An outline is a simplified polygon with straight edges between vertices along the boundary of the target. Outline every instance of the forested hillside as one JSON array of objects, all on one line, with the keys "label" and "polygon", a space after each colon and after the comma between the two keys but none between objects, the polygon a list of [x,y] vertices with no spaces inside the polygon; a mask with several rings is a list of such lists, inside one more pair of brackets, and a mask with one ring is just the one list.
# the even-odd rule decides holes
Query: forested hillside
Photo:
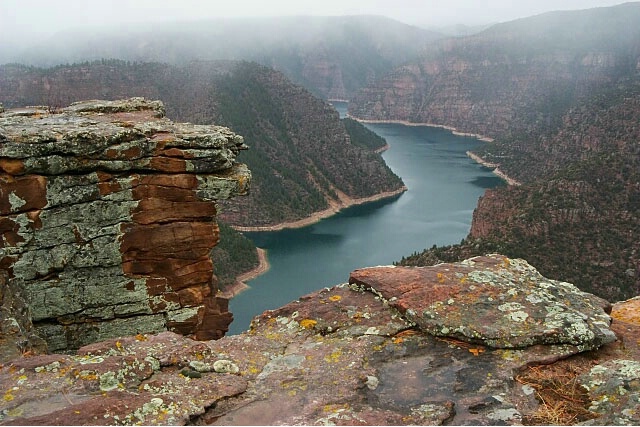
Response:
[{"label": "forested hillside", "polygon": [[[268,226],[301,219],[329,207],[329,201],[338,201],[339,193],[354,199],[373,196],[380,193],[401,190],[403,183],[386,165],[381,156],[360,143],[352,144],[348,132],[335,109],[329,104],[311,95],[306,89],[292,83],[281,73],[254,63],[228,61],[216,62],[196,62],[183,67],[154,63],[129,63],[112,59],[70,66],[60,66],[47,69],[14,65],[0,66],[0,100],[6,107],[41,104],[62,106],[81,99],[114,99],[135,96],[164,100],[168,117],[176,120],[228,126],[243,137],[250,148],[239,158],[250,167],[254,178],[250,195],[224,205],[221,218],[235,226]],[[355,124],[349,129],[359,129]]]},{"label": "forested hillside", "polygon": [[[302,87],[293,84],[280,73],[254,63],[236,62],[198,62],[182,67],[156,63],[134,63],[112,60],[103,60],[71,66],[60,66],[47,69],[17,65],[0,66],[0,101],[7,107],[30,105],[48,105],[55,109],[83,99],[113,99],[141,96],[164,101],[168,118],[196,123],[225,125],[242,135],[250,149],[240,154],[240,160],[248,165],[254,175],[250,195],[222,206],[219,218],[236,226],[267,226],[301,219],[326,208],[338,198],[337,191],[353,198],[367,197],[383,192],[400,190],[403,185],[374,150],[384,146],[384,141],[369,132],[360,124],[351,121],[345,126],[332,106],[314,97]],[[254,267],[257,262],[255,252],[247,254],[247,241],[223,226],[222,231],[225,235],[222,245],[214,251],[218,263],[216,272],[224,283],[231,281],[234,274]],[[232,252],[242,247],[241,254]]]},{"label": "forested hillside", "polygon": [[328,104],[312,96],[303,88],[289,84],[282,74],[244,62],[216,85],[214,98],[218,113],[214,121],[229,126],[245,137],[246,143],[252,148],[243,159],[253,172],[255,185],[250,196],[226,203],[223,218],[235,225],[261,226],[303,218],[314,212],[328,207],[327,200],[338,200],[340,192],[352,198],[370,197],[378,193],[398,190],[402,185],[401,181],[386,165],[380,156],[369,149],[351,143],[349,135],[334,108]]},{"label": "forested hillside", "polygon": [[562,114],[576,102],[621,78],[637,72],[640,41],[640,3],[635,2],[612,7],[575,11],[553,12],[496,25],[473,36],[446,39],[431,44],[418,59],[403,64],[357,93],[349,104],[349,113],[356,118],[380,120],[396,120],[452,126],[461,131],[475,133],[494,138],[517,138],[523,134],[553,132],[559,125]]},{"label": "forested hillside", "polygon": [[[517,73],[505,75],[503,79],[515,81],[518,75],[529,74],[530,80],[520,83],[527,88],[543,84],[554,89],[557,96],[538,96],[507,114],[514,96],[504,93],[496,95],[487,113],[496,112],[505,122],[494,127],[489,120],[483,132],[498,139],[485,145],[477,154],[523,184],[489,191],[480,199],[469,236],[462,244],[444,248],[433,248],[401,260],[402,265],[425,265],[490,252],[525,258],[546,275],[568,281],[610,300],[620,300],[640,294],[640,135],[640,67],[640,5],[636,3],[606,9],[550,14],[497,26],[485,32],[481,47],[497,58],[501,53],[506,57],[519,48],[527,52],[524,42],[528,36],[536,40],[544,40],[549,49],[534,54],[545,54],[550,64],[553,51],[580,52],[581,61],[562,65],[564,72],[556,77],[551,72],[535,76],[524,62]],[[583,28],[571,36],[563,28]],[[548,33],[543,25],[550,25]],[[463,120],[460,126],[469,124]]]},{"label": "forested hillside", "polygon": [[254,269],[259,265],[259,260],[254,243],[242,234],[237,232],[232,228],[223,222],[219,222],[220,234],[220,241],[211,252],[211,257],[214,261],[214,272],[218,280],[218,288],[222,291],[224,291],[234,284],[237,276],[241,273]]}]

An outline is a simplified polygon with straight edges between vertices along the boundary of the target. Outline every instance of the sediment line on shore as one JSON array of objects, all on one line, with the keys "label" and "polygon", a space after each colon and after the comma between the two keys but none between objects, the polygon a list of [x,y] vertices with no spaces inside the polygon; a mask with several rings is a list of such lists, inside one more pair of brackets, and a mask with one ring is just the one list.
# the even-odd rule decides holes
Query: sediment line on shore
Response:
[{"label": "sediment line on shore", "polygon": [[383,146],[374,150],[375,153],[380,154],[386,151],[390,148],[390,145],[388,143]]},{"label": "sediment line on shore", "polygon": [[522,183],[510,177],[505,173],[499,169],[499,165],[491,162],[489,162],[484,159],[471,151],[466,151],[467,156],[479,164],[488,168],[493,169],[493,173],[497,176],[502,179],[510,185],[516,186],[520,186]]},{"label": "sediment line on shore", "polygon": [[473,137],[479,140],[486,142],[492,142],[495,140],[490,137],[478,134],[458,131],[457,128],[450,126],[431,123],[421,123],[411,122],[404,120],[382,120],[364,119],[353,116],[347,113],[346,117],[348,117],[359,122],[365,123],[378,124],[399,124],[407,126],[424,126],[440,128],[450,130],[454,135],[468,137]]},{"label": "sediment line on shore", "polygon": [[[239,232],[248,231],[278,231],[287,228],[298,228],[313,224],[331,216],[348,207],[376,201],[395,196],[407,191],[407,187],[403,186],[399,189],[394,191],[381,193],[369,197],[356,199],[351,198],[338,190],[339,201],[333,200],[329,201],[330,207],[301,220],[282,223],[271,226],[259,227],[249,227],[231,226]],[[236,277],[235,283],[217,294],[221,297],[231,299],[250,287],[245,282],[260,276],[269,270],[270,266],[268,260],[266,250],[257,247],[259,262],[259,266]]]},{"label": "sediment line on shore", "polygon": [[245,290],[250,289],[246,282],[259,276],[265,273],[270,269],[270,265],[268,261],[266,250],[256,247],[259,261],[259,263],[257,267],[236,277],[236,280],[234,284],[228,287],[223,291],[219,292],[217,296],[224,298],[231,299]]},{"label": "sediment line on shore", "polygon": [[[339,201],[331,200],[329,203],[330,207],[322,211],[317,212],[306,218],[300,220],[282,223],[271,226],[255,227],[251,227],[231,226],[236,230],[241,232],[248,231],[279,231],[286,228],[299,228],[316,223],[337,213],[341,210],[349,207],[393,197],[407,191],[408,187],[404,186],[394,191],[380,193],[369,197],[354,199],[337,190]],[[268,260],[266,250],[257,247],[259,262],[259,266],[236,277],[235,283],[217,294],[221,297],[231,299],[250,287],[245,282],[260,276],[269,270],[270,266]]]},{"label": "sediment line on shore", "polygon": [[[336,214],[346,208],[396,196],[408,190],[404,185],[396,191],[385,192],[363,198],[355,199],[334,188],[338,195],[338,200],[328,200],[329,207],[300,220],[286,222],[269,226],[232,226],[236,231],[246,232],[278,231],[289,228],[300,228],[311,225]],[[260,261],[258,267],[238,276],[235,283],[223,292],[218,295],[230,299],[249,288],[245,282],[255,278],[269,270],[270,269],[265,249],[257,248],[258,256]],[[369,120],[356,118],[348,115],[346,116],[363,123],[398,124],[409,126],[425,126],[441,128],[451,131],[454,135],[472,137],[485,142],[493,142],[493,138],[471,133],[458,132],[454,127],[429,123],[416,123],[400,120]],[[493,170],[494,174],[509,184],[519,186],[520,182],[510,177],[500,170],[497,164],[489,162],[471,151],[467,151],[466,155],[479,164]],[[391,147],[387,144],[374,151],[378,153],[382,153]]]},{"label": "sediment line on shore", "polygon": [[[353,116],[347,113],[347,117],[351,118],[359,122],[377,124],[399,124],[407,126],[424,126],[442,128],[451,131],[454,135],[468,137],[473,137],[481,141],[488,142],[494,142],[493,138],[477,134],[458,131],[455,127],[430,123],[417,123],[404,120],[380,120],[364,119]],[[508,176],[506,173],[499,169],[499,165],[485,160],[479,156],[467,150],[467,154],[471,159],[484,166],[493,169],[494,174],[505,181],[507,184],[517,186],[521,185],[520,182]]]},{"label": "sediment line on shore", "polygon": [[339,195],[340,201],[333,200],[329,201],[329,208],[315,213],[305,218],[299,220],[286,222],[269,226],[232,226],[236,231],[244,232],[279,231],[288,228],[301,228],[318,222],[335,214],[344,209],[349,207],[371,202],[393,197],[407,191],[407,186],[403,186],[397,190],[386,192],[363,198],[354,199],[344,195]]}]

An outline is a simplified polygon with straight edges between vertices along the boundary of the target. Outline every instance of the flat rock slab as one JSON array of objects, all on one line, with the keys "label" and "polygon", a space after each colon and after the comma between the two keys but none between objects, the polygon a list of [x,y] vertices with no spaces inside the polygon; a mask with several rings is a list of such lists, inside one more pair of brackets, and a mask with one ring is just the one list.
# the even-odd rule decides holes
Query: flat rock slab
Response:
[{"label": "flat rock slab", "polygon": [[223,359],[204,344],[171,332],[165,332],[157,335],[141,335],[94,344],[81,349],[76,355],[48,355],[19,359],[0,369],[0,380],[3,396],[0,400],[0,424],[21,425],[183,425],[219,400],[246,391],[247,381],[239,375],[214,372],[199,373],[190,367],[190,363],[206,360],[211,364]]},{"label": "flat rock slab", "polygon": [[[317,292],[255,319],[251,331],[214,341],[198,342],[171,332],[115,339],[83,347],[74,355],[50,355],[21,358],[0,368],[0,424],[17,425],[128,425],[137,424],[154,425],[198,423],[230,425],[323,425],[481,424],[520,423],[521,416],[516,403],[524,398],[520,386],[513,379],[514,371],[528,364],[553,361],[577,352],[574,346],[537,346],[522,350],[491,349],[451,339],[438,338],[417,329],[374,293],[360,291],[345,284]],[[215,367],[222,364],[237,368],[217,373]]]},{"label": "flat rock slab", "polygon": [[473,258],[456,264],[442,264],[430,267],[378,267],[355,270],[350,277],[350,283],[358,285],[377,294],[423,330],[437,336],[447,336],[496,348],[521,348],[539,344],[572,344],[582,350],[592,350],[617,339],[609,327],[611,319],[605,311],[610,311],[610,304],[605,300],[581,291],[572,284],[545,278],[524,260],[507,258],[499,254]]},{"label": "flat rock slab", "polygon": [[[322,289],[255,318],[249,332],[202,343],[171,332],[114,339],[82,347],[75,355],[47,355],[21,358],[0,367],[0,424],[15,425],[59,424],[68,425],[194,424],[249,425],[519,425],[540,406],[532,388],[514,380],[525,367],[561,363],[581,351],[579,344],[537,344],[520,348],[496,348],[476,340],[434,335],[416,321],[413,294],[400,287],[385,297],[392,287],[365,285],[361,282]],[[605,362],[620,359],[626,350],[617,342],[577,355],[599,360],[600,368],[589,362],[582,380],[593,396],[592,404],[612,415],[626,410],[624,420],[634,421],[637,362]],[[465,263],[434,267],[434,277],[439,285],[438,272],[451,274],[490,271],[499,263],[520,266],[513,273],[515,283],[519,274],[534,278],[534,272],[518,261],[495,255]],[[388,268],[403,282],[420,287],[418,279],[411,281],[402,269]],[[614,390],[618,395],[618,401],[605,400]],[[494,289],[493,298],[500,299],[501,294]]]}]

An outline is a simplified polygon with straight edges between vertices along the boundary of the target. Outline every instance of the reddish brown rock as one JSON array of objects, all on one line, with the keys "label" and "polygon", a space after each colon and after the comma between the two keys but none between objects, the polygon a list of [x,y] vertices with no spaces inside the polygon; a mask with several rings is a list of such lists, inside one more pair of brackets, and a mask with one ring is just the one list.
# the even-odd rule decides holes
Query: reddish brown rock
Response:
[{"label": "reddish brown rock", "polygon": [[356,270],[350,276],[350,282],[364,287],[378,294],[422,329],[438,336],[449,336],[498,348],[519,348],[540,344],[562,344],[573,345],[582,350],[594,349],[615,340],[615,335],[609,328],[611,320],[605,311],[610,311],[610,304],[594,295],[585,293],[569,283],[546,279],[525,261],[496,255],[471,258],[458,264],[443,264],[431,267],[379,267]]},{"label": "reddish brown rock", "polygon": [[[471,274],[475,271],[484,274],[509,260],[514,282],[532,280],[538,277],[516,260],[493,256],[462,264],[445,264],[432,269],[433,274],[411,275],[390,267],[408,287],[385,287],[386,296],[358,284],[345,284],[321,290],[254,319],[250,331],[218,340],[200,342],[169,332],[152,335],[143,334],[96,343],[80,348],[76,355],[52,355],[18,359],[0,367],[0,382],[4,399],[0,401],[0,424],[121,424],[310,425],[520,425],[531,420],[553,425],[553,419],[538,416],[553,409],[537,398],[536,389],[522,379],[525,371],[540,373],[551,366],[570,376],[576,385],[582,374],[587,385],[589,378],[622,387],[614,389],[621,399],[606,402],[607,414],[582,409],[580,422],[593,418],[592,424],[601,425],[600,420],[633,421],[635,384],[621,367],[636,366],[621,359],[631,357],[620,341],[606,344],[598,349],[580,353],[575,345],[538,344],[516,349],[495,348],[449,336],[433,336],[409,319],[411,307],[419,300],[408,296],[438,277],[439,272]],[[507,287],[502,294],[494,289],[488,295],[498,299],[511,297]],[[588,407],[603,395],[594,389],[594,402],[586,401]],[[407,310],[400,309],[394,298],[407,304]],[[377,286],[391,280],[378,275]],[[618,330],[622,339],[628,340],[624,328]],[[549,282],[540,275],[539,286]],[[441,295],[449,294],[440,282]],[[614,313],[626,311],[617,305]],[[563,411],[573,410],[564,402]],[[456,292],[461,295],[462,283]]]},{"label": "reddish brown rock", "polygon": [[249,170],[234,161],[239,151],[246,148],[241,137],[222,127],[174,123],[165,118],[162,102],[134,98],[123,101],[90,101],[77,103],[56,113],[39,107],[5,111],[0,117],[0,166],[0,263],[6,270],[11,289],[18,289],[30,310],[34,329],[48,342],[50,350],[65,350],[110,337],[140,332],[157,332],[168,329],[203,339],[219,338],[225,333],[232,318],[225,300],[216,297],[217,286],[209,253],[219,240],[215,201],[246,193],[250,180]]}]

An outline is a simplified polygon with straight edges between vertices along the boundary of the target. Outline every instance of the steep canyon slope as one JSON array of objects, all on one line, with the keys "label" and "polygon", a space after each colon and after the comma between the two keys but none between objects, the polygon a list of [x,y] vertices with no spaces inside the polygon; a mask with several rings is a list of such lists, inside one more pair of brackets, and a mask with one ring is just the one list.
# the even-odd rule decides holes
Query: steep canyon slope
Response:
[{"label": "steep canyon slope", "polygon": [[495,137],[515,136],[532,131],[539,132],[557,127],[559,115],[578,99],[637,71],[640,39],[640,3],[628,3],[616,7],[567,12],[553,12],[496,25],[475,35],[441,40],[430,44],[421,57],[398,68],[356,94],[349,104],[349,113],[358,118],[373,120],[396,120],[452,126],[462,131]]},{"label": "steep canyon slope", "polygon": [[0,66],[0,100],[5,106],[36,105],[63,105],[82,99],[116,99],[135,95],[164,101],[168,116],[177,120],[203,124],[216,123],[226,126],[243,135],[251,150],[243,154],[243,160],[253,172],[255,180],[250,195],[242,201],[226,203],[220,218],[235,226],[272,226],[280,223],[304,219],[317,212],[350,203],[354,199],[374,197],[381,193],[402,192],[403,185],[374,150],[352,143],[347,129],[333,108],[301,87],[293,84],[281,73],[254,63],[226,61],[210,62],[196,62],[180,67],[156,63],[129,63],[111,60],[70,66],[61,66],[45,69],[15,65]]},{"label": "steep canyon slope", "polygon": [[[549,277],[561,277],[610,300],[624,299],[640,293],[640,258],[638,243],[640,232],[639,140],[640,98],[640,3],[631,3],[615,7],[573,12],[552,13],[496,26],[474,37],[456,40],[442,46],[438,58],[424,62],[431,64],[429,76],[409,88],[391,75],[388,82],[362,92],[352,111],[356,115],[432,122],[495,138],[475,154],[524,185],[488,191],[475,210],[471,232],[462,246],[435,248],[402,260],[401,264],[420,265],[461,258],[485,251],[498,250],[511,256],[525,257]],[[401,98],[382,88],[392,81],[407,90]],[[439,81],[438,88],[430,83]]]}]

